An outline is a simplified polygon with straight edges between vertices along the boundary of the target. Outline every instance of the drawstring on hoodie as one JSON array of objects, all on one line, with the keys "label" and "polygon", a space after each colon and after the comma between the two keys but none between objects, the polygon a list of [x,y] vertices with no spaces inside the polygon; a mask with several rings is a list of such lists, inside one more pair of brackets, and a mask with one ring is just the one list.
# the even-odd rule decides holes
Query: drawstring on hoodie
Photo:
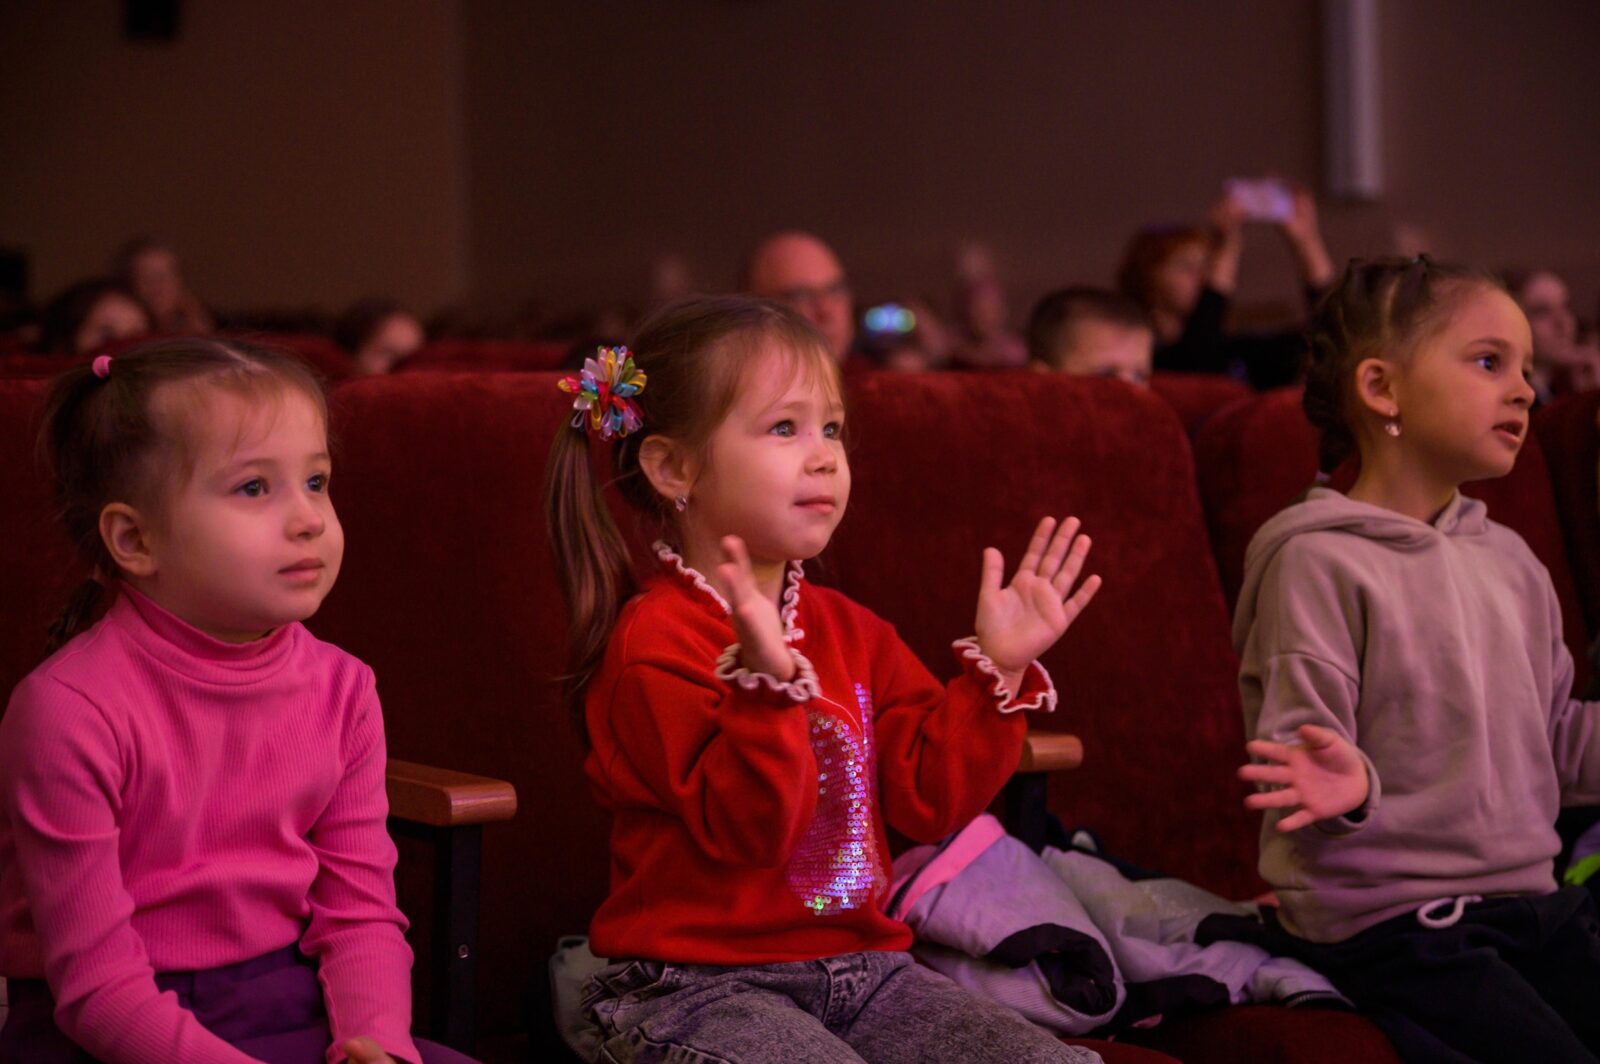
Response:
[{"label": "drawstring on hoodie", "polygon": [[[1430,929],[1442,929],[1454,926],[1462,919],[1466,905],[1484,900],[1481,895],[1460,895],[1453,897],[1443,897],[1427,903],[1416,911],[1416,920],[1423,926]],[[1432,914],[1445,906],[1451,906],[1450,911],[1446,915],[1438,916]]]}]

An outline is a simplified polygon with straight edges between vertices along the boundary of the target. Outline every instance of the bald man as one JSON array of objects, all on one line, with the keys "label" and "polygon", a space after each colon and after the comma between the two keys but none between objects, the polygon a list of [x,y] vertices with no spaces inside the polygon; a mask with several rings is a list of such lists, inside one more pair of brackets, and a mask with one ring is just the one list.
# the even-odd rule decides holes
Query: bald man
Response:
[{"label": "bald man", "polygon": [[855,327],[852,295],[841,264],[830,247],[813,235],[798,231],[784,231],[768,236],[750,253],[746,270],[746,287],[752,294],[776,300],[791,306],[816,325],[827,341],[834,356],[841,364],[849,357],[855,336]]}]

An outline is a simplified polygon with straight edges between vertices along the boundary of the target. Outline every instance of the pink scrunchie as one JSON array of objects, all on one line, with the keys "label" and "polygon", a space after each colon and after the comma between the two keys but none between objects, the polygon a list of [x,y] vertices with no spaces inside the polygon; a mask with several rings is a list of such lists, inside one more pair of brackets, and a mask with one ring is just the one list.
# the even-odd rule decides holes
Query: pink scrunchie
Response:
[{"label": "pink scrunchie", "polygon": [[104,379],[108,377],[112,360],[110,355],[100,355],[95,358],[92,363],[92,372],[98,378]]}]

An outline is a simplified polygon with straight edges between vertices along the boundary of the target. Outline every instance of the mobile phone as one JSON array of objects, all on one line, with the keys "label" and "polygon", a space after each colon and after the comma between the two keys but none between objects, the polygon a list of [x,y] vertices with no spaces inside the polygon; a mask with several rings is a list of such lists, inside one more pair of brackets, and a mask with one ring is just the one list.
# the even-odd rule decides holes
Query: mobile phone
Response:
[{"label": "mobile phone", "polygon": [[1224,183],[1224,191],[1241,209],[1249,221],[1283,222],[1292,215],[1294,207],[1294,196],[1286,182],[1272,178],[1231,178]]}]

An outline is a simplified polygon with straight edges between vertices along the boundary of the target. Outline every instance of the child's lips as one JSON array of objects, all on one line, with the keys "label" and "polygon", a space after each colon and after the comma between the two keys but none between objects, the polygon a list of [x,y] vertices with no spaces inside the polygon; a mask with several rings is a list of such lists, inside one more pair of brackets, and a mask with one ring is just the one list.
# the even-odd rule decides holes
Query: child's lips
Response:
[{"label": "child's lips", "polygon": [[831,515],[836,509],[836,500],[832,497],[813,497],[799,500],[795,504],[800,508],[815,513],[826,515]]},{"label": "child's lips", "polygon": [[1513,446],[1520,446],[1526,429],[1525,423],[1518,421],[1508,421],[1494,425],[1494,432],[1505,442]]},{"label": "child's lips", "polygon": [[290,579],[306,582],[313,581],[319,577],[326,567],[325,563],[319,559],[311,558],[298,561],[279,570],[280,574]]}]

